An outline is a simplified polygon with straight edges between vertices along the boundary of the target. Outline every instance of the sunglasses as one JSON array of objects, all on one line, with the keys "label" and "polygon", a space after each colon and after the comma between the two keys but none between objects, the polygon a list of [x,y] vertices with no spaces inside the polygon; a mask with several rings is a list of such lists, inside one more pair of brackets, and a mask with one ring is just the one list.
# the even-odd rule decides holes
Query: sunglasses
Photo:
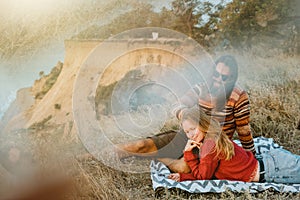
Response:
[{"label": "sunglasses", "polygon": [[215,70],[213,74],[214,77],[217,78],[220,76],[221,76],[222,81],[226,81],[229,77],[229,75],[220,74],[219,72]]}]

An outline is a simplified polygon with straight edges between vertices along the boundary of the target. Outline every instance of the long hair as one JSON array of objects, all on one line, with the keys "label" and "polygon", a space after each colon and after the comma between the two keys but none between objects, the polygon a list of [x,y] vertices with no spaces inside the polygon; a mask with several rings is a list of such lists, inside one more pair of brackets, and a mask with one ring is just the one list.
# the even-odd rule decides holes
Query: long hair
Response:
[{"label": "long hair", "polygon": [[234,155],[234,147],[232,143],[228,137],[222,130],[219,124],[216,120],[209,116],[198,106],[192,108],[183,110],[181,121],[181,123],[186,120],[190,120],[197,123],[205,132],[205,140],[208,139],[212,139],[216,142],[215,150],[217,154],[217,157],[221,156],[220,157],[226,160],[230,160]]},{"label": "long hair", "polygon": [[217,105],[216,106],[217,110],[220,110],[224,108],[225,104],[228,100],[233,90],[238,78],[238,65],[236,60],[233,56],[229,55],[222,55],[224,56],[220,56],[215,62],[215,67],[218,63],[222,63],[225,65],[229,67],[230,72],[230,76],[228,80],[226,81],[224,90],[225,89],[224,93],[223,98],[221,98],[217,101]]},{"label": "long hair", "polygon": [[233,56],[229,55],[222,55],[224,56],[220,56],[215,62],[215,65],[219,64],[217,63],[222,63],[229,67],[231,76],[230,78],[234,84],[237,80],[238,76],[238,65],[236,60]]}]

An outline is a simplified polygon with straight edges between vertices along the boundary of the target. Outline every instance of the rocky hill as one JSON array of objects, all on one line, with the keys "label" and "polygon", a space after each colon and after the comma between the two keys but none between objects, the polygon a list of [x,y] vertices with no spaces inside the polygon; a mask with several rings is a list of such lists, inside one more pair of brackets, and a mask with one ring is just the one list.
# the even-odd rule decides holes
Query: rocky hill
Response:
[{"label": "rocky hill", "polygon": [[[81,65],[85,58],[90,52],[101,41],[65,41],[65,48],[66,52],[65,56],[64,63],[58,63],[53,69],[49,75],[41,77],[41,79],[35,81],[34,85],[30,88],[25,89],[21,89],[18,93],[17,99],[12,103],[2,119],[1,125],[3,133],[10,132],[19,129],[33,127],[38,124],[47,122],[57,124],[66,124],[70,123],[73,124],[72,109],[72,96],[73,86],[76,76]],[[75,129],[71,126],[65,126],[69,128],[65,131],[69,132]]]}]

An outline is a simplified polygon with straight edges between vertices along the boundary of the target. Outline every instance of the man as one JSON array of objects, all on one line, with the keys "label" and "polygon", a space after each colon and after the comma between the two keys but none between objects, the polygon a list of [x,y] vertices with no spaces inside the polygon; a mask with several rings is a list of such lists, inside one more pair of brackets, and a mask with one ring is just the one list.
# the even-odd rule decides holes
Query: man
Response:
[{"label": "man", "polygon": [[[236,84],[238,73],[238,66],[235,58],[229,55],[225,55],[216,60],[215,64],[216,64],[212,77],[211,83],[207,86],[203,84],[199,84],[186,93],[174,107],[173,114],[179,119],[181,118],[181,114],[183,109],[198,105],[209,115],[218,120],[224,133],[231,139],[236,130],[243,148],[248,151],[252,151],[255,155],[254,143],[249,124],[250,112],[249,99],[247,93]],[[116,146],[128,155],[155,156],[169,167],[172,172],[181,172],[186,173],[190,170],[182,158],[183,150],[187,141],[187,137],[181,129],[179,132],[173,131],[165,132],[152,137],[125,144],[121,144]]]}]

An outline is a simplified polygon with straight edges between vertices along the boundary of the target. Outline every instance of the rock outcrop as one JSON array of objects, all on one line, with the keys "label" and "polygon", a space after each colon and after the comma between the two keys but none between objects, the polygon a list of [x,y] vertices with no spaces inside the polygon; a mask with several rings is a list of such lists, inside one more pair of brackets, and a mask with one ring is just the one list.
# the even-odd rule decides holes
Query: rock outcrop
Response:
[{"label": "rock outcrop", "polygon": [[1,122],[2,132],[10,132],[17,129],[34,127],[37,124],[44,121],[57,124],[66,124],[70,125],[66,132],[75,131],[73,126],[72,105],[72,94],[74,82],[79,69],[86,56],[102,41],[98,40],[94,40],[90,41],[65,41],[65,55],[64,64],[59,62],[53,69],[49,75],[45,76],[38,80],[36,80],[34,85],[30,88],[21,89],[18,93],[17,97],[5,114]]}]

